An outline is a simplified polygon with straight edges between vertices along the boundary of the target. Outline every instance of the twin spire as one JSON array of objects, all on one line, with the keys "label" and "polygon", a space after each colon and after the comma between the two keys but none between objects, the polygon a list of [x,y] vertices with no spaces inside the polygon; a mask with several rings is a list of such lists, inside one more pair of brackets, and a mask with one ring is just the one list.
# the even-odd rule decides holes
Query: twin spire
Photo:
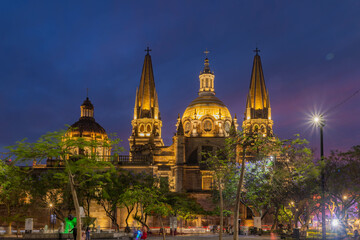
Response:
[{"label": "twin spire", "polygon": [[256,48],[255,53],[252,71],[250,85],[246,105],[245,118],[243,122],[243,128],[247,133],[252,134],[261,134],[264,136],[273,136],[273,129],[272,131],[273,122],[271,118],[271,110],[269,96],[268,92],[266,88],[262,66],[261,61],[259,54],[260,49]]},{"label": "twin spire", "polygon": [[256,54],[254,57],[253,65],[250,84],[249,91],[247,98],[246,106],[245,119],[271,119],[271,111],[268,91],[265,84],[264,76],[261,61],[259,54],[260,51],[257,47],[254,51]]},{"label": "twin spire", "polygon": [[150,118],[159,119],[160,117],[158,102],[157,91],[156,93],[153,71],[151,57],[149,53],[152,50],[148,48],[144,51],[148,52],[146,53],[141,76],[139,88],[137,90],[135,103],[134,114],[134,118]]},{"label": "twin spire", "polygon": [[161,120],[159,109],[157,92],[156,91],[151,57],[149,53],[151,50],[147,47],[143,66],[140,81],[139,87],[137,88],[135,101],[134,112],[134,117],[132,121],[132,133],[129,139],[130,146],[130,150],[131,154],[135,154],[139,146],[143,145],[160,146],[164,146],[161,136],[162,121]]},{"label": "twin spire", "polygon": [[[140,136],[146,136],[154,134],[161,138],[161,121],[143,124],[136,120],[145,119],[152,119],[157,121],[161,119],[159,109],[157,91],[156,93],[152,64],[151,57],[149,53],[151,50],[147,48],[141,75],[140,84],[137,89],[135,102],[134,113],[133,126],[134,134]],[[243,127],[244,127],[252,132],[259,128],[264,134],[272,135],[272,129],[271,110],[268,92],[265,83],[261,60],[259,54],[260,50],[256,47],[253,65],[249,90],[247,98],[245,116]],[[205,50],[206,57],[204,63],[204,69],[200,72],[199,79],[200,83],[199,96],[215,95],[214,81],[215,75],[210,69],[208,55],[209,51]]]}]

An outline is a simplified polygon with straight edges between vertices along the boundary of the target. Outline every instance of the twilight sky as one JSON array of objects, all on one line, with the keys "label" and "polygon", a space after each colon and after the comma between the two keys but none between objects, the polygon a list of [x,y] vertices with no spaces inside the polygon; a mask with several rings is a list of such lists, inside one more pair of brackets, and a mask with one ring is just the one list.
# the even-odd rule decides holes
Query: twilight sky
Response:
[{"label": "twilight sky", "polygon": [[[178,113],[182,114],[189,103],[196,97],[199,86],[198,74],[203,67],[204,56],[203,51],[209,49],[210,68],[215,72],[215,88],[217,95],[228,107],[232,115],[237,114],[239,123],[243,120],[255,46],[259,47],[267,87],[269,91],[275,134],[282,138],[288,138],[297,133],[308,139],[315,150],[319,149],[319,134],[308,123],[309,114],[316,111],[325,112],[360,90],[360,1],[354,0],[333,1],[329,0],[319,1],[252,0],[244,1],[65,1],[11,1],[0,1],[0,149],[26,137],[33,141],[46,132],[58,130],[77,121],[80,116],[80,106],[86,97],[86,88],[89,88],[89,97],[95,108],[95,119],[110,133],[115,132],[123,141],[123,146],[128,147],[136,88],[139,84],[146,46],[150,46],[163,126],[163,138],[166,145],[170,146]],[[328,113],[324,133],[325,153],[332,149],[348,150],[351,146],[360,144],[360,93],[356,93],[352,98]]]}]

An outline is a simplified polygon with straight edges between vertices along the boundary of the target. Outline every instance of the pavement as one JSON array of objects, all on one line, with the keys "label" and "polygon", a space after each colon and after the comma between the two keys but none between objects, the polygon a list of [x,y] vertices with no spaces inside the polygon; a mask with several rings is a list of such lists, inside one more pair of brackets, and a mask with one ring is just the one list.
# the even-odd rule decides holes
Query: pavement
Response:
[{"label": "pavement", "polygon": [[[217,234],[203,234],[201,235],[190,235],[192,236],[187,235],[167,236],[166,235],[166,240],[200,240],[208,239],[212,240],[219,239],[219,235]],[[239,240],[276,240],[281,238],[277,236],[276,235],[256,236],[250,235],[252,236],[240,235],[239,236]],[[163,240],[162,236],[156,235],[157,236],[152,236],[148,237],[148,239],[155,240]],[[233,239],[233,235],[224,234],[223,236],[223,240],[231,240]]]},{"label": "pavement", "polygon": [[[199,235],[180,235],[172,236],[166,235],[166,240],[203,240],[207,239],[211,240],[215,240],[219,239],[219,235],[217,234],[203,234]],[[279,237],[274,234],[275,235],[256,236],[252,235],[248,236],[244,235],[239,235],[239,240],[277,240],[281,238]],[[15,240],[22,239],[22,236],[10,235],[0,235],[0,240]],[[163,240],[163,237],[159,235],[153,235],[148,237],[149,240]],[[224,234],[223,236],[223,240],[231,240],[233,239],[233,235]],[[115,237],[114,240],[116,239]]]}]

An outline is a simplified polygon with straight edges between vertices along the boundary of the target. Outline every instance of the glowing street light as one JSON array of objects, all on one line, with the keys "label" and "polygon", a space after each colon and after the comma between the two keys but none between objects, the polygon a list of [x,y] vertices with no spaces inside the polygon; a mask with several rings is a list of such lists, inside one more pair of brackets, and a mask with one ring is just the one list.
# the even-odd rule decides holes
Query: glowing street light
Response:
[{"label": "glowing street light", "polygon": [[331,224],[333,225],[331,226],[337,227],[339,224],[339,220],[337,219],[333,219]]},{"label": "glowing street light", "polygon": [[54,233],[54,226],[52,216],[53,218],[52,213],[52,209],[53,205],[51,202],[49,205],[50,219],[49,229],[50,229],[52,224],[52,230]]},{"label": "glowing street light", "polygon": [[[322,239],[325,240],[326,240],[326,225],[325,199],[325,176],[324,171],[322,168],[321,175],[321,196],[322,202],[321,206],[322,224]],[[324,115],[318,115],[313,117],[312,121],[314,124],[316,126],[320,128],[320,152],[321,158],[322,164],[324,160],[323,133],[323,127],[325,126],[325,122],[323,116]]]}]

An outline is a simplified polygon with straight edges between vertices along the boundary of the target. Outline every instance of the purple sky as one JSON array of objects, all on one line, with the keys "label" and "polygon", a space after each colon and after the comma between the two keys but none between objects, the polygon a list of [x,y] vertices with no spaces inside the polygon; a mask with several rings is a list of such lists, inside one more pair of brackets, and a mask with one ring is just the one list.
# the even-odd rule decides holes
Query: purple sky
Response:
[{"label": "purple sky", "polygon": [[[314,148],[318,150],[319,140],[318,130],[314,131],[308,124],[308,115],[315,111],[326,111],[344,100],[360,88],[360,2],[356,0],[332,1],[269,1],[204,1],[0,1],[0,112],[0,149],[26,137],[32,140],[49,131],[55,131],[78,120],[80,113],[80,106],[86,97],[86,88],[89,88],[89,96],[95,107],[95,118],[109,133],[114,132],[124,140],[123,145],[128,147],[136,88],[139,82],[146,46],[150,46],[163,126],[163,138],[166,145],[170,145],[178,113],[182,114],[189,103],[196,97],[199,86],[198,75],[203,66],[205,48],[209,49],[210,68],[215,72],[215,88],[217,95],[228,107],[232,115],[237,114],[240,124],[243,118],[255,47],[259,46],[267,87],[269,91],[275,132],[280,138],[288,138],[297,133],[309,140]],[[348,101],[328,114],[324,135],[325,150],[336,149],[346,150],[352,146],[360,144],[360,92]]]}]

